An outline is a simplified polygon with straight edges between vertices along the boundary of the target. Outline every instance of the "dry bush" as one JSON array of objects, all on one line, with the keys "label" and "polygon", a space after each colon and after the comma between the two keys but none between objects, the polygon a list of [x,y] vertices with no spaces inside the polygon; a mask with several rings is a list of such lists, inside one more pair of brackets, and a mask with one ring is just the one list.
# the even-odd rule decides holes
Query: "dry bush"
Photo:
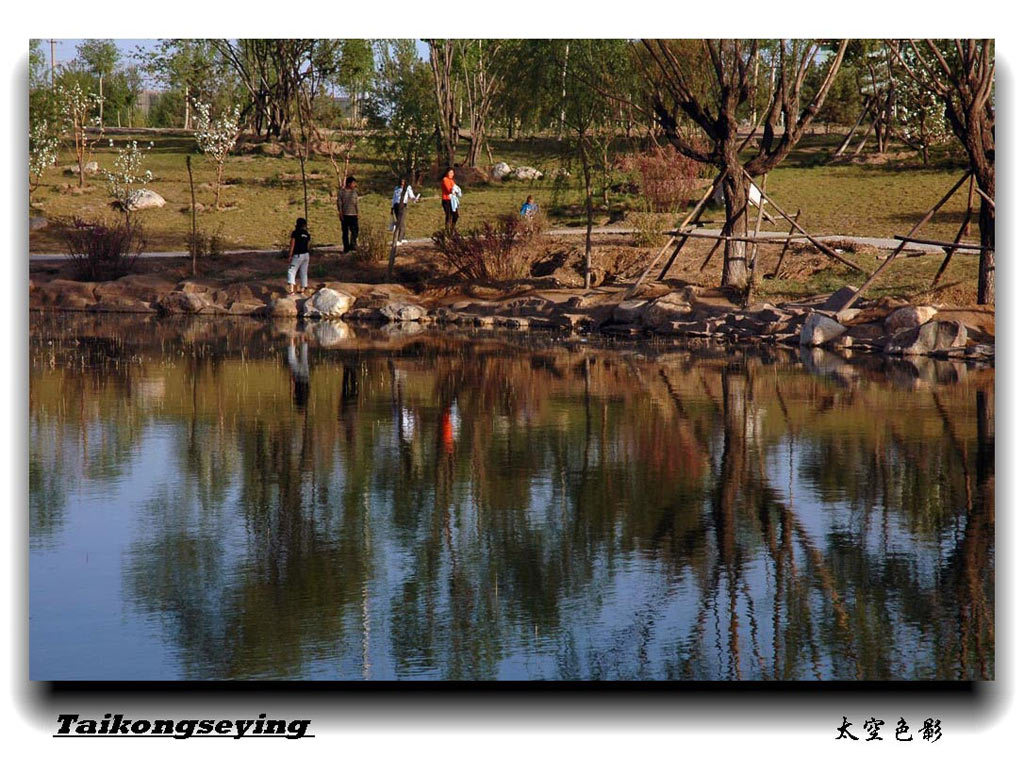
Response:
[{"label": "dry bush", "polygon": [[387,231],[388,222],[383,218],[379,223],[374,223],[360,228],[358,245],[353,254],[354,260],[367,262],[374,261],[382,261],[388,258],[393,240],[393,233]]},{"label": "dry bush", "polygon": [[500,215],[494,222],[484,222],[481,226],[463,233],[446,229],[436,232],[433,237],[435,247],[457,276],[467,280],[506,281],[529,277],[532,266],[543,253],[535,243],[540,235],[539,229],[544,217],[526,219],[515,213]]},{"label": "dry bush", "polygon": [[633,241],[636,246],[642,248],[653,247],[661,242],[662,232],[661,216],[656,213],[643,212],[630,216],[633,228]]},{"label": "dry bush", "polygon": [[133,269],[144,242],[140,222],[131,218],[112,220],[86,220],[78,217],[57,222],[57,230],[64,242],[75,270],[76,278],[83,281],[109,281],[128,274]]}]

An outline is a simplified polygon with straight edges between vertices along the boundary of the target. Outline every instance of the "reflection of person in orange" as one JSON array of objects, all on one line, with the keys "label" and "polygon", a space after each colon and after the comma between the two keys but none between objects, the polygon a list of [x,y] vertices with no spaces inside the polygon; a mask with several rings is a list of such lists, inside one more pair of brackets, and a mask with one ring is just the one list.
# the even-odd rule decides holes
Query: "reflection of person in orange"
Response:
[{"label": "reflection of person in orange", "polygon": [[444,449],[447,454],[452,454],[454,451],[454,436],[452,423],[450,409],[446,408],[442,413],[441,418],[441,433]]}]

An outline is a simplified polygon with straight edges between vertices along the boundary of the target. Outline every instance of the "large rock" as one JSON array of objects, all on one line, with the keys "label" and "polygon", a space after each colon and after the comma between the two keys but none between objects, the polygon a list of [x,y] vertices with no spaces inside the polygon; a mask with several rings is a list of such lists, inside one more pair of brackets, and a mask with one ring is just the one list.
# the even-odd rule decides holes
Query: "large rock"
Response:
[{"label": "large rock", "polygon": [[130,205],[130,210],[135,211],[153,208],[158,208],[163,207],[166,203],[163,197],[154,191],[149,189],[141,189],[138,193]]},{"label": "large rock", "polygon": [[644,300],[626,300],[616,306],[612,314],[612,322],[620,324],[636,324],[641,322],[644,310],[648,307],[648,301]]},{"label": "large rock", "polygon": [[297,318],[298,314],[298,307],[296,299],[289,297],[283,297],[273,300],[266,308],[266,315],[272,318]]},{"label": "large rock", "polygon": [[926,355],[964,347],[967,343],[967,328],[963,323],[956,321],[930,321],[920,327],[904,330],[893,335],[885,347],[885,353],[890,354],[915,355]]},{"label": "large rock", "polygon": [[174,291],[161,296],[155,304],[159,311],[168,314],[198,314],[205,308],[213,306],[203,295],[194,292]]},{"label": "large rock", "polygon": [[328,319],[339,318],[349,311],[355,301],[355,297],[347,293],[324,287],[318,290],[305,304],[305,315],[310,318],[323,318]]},{"label": "large rock", "polygon": [[543,173],[535,168],[527,166],[523,166],[515,169],[511,172],[511,178],[518,180],[531,181],[543,178]]},{"label": "large rock", "polygon": [[845,327],[833,319],[823,314],[814,312],[809,314],[801,330],[799,340],[799,345],[806,345],[815,346],[823,344],[841,335],[846,331]]},{"label": "large rock", "polygon": [[511,173],[512,173],[512,169],[506,162],[500,162],[491,167],[491,174],[494,179],[499,180],[503,179]]},{"label": "large rock", "polygon": [[857,293],[857,288],[848,284],[834,293],[820,306],[820,310],[825,311],[836,312],[846,307],[849,300]]},{"label": "large rock", "polygon": [[657,330],[669,323],[683,321],[692,321],[692,308],[684,294],[680,293],[671,293],[653,301],[643,312],[641,320],[645,326],[653,330]]},{"label": "large rock", "polygon": [[379,309],[380,314],[389,321],[394,322],[418,321],[422,319],[426,316],[426,310],[420,306],[406,303],[390,303]]},{"label": "large rock", "polygon": [[29,221],[29,227],[30,231],[38,231],[47,228],[49,221],[45,216],[30,216]]},{"label": "large rock", "polygon": [[936,308],[929,306],[906,306],[893,311],[885,320],[885,328],[890,333],[895,333],[905,329],[909,329],[919,327],[930,321],[938,312]]},{"label": "large rock", "polygon": [[[99,169],[98,163],[95,161],[89,161],[84,164],[84,172],[87,174],[94,174],[98,173]],[[78,164],[71,166],[69,173],[73,175],[78,175],[80,171]]]}]

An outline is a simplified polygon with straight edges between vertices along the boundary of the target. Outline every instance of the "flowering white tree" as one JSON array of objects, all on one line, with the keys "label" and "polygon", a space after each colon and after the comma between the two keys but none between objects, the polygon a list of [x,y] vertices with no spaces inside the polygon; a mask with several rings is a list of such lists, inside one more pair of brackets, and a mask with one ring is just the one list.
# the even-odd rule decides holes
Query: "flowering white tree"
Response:
[{"label": "flowering white tree", "polygon": [[[936,93],[923,85],[900,68],[896,68],[892,80],[894,90],[893,125],[896,136],[907,145],[921,153],[924,164],[928,165],[931,147],[951,140],[952,134],[945,112],[945,105]],[[910,67],[920,67],[915,50],[906,45],[899,53]]]},{"label": "flowering white tree", "polygon": [[[148,170],[142,171],[142,165],[146,152],[153,147],[152,141],[145,149],[140,149],[137,142],[133,140],[125,146],[117,149],[113,171],[103,171],[107,181],[109,193],[121,210],[128,216],[141,196],[145,186],[152,178],[152,172]],[[113,149],[114,143],[110,139],[109,145]]]},{"label": "flowering white tree", "polygon": [[29,133],[29,181],[30,195],[39,185],[43,171],[56,164],[60,141],[58,135],[54,133],[46,119],[40,119],[31,126]]},{"label": "flowering white tree", "polygon": [[[98,115],[94,115],[102,99],[96,94],[84,92],[76,81],[70,88],[58,84],[57,95],[66,129],[71,131],[79,170],[79,186],[85,186],[85,165],[91,153],[92,148],[102,135],[102,124]],[[91,139],[87,131],[91,127],[99,130]]]},{"label": "flowering white tree", "polygon": [[236,105],[232,113],[223,115],[218,120],[210,116],[210,105],[196,101],[194,105],[196,126],[195,131],[197,144],[200,149],[217,167],[215,209],[219,210],[219,204],[224,163],[230,151],[234,146],[241,131],[239,123],[240,108]]}]

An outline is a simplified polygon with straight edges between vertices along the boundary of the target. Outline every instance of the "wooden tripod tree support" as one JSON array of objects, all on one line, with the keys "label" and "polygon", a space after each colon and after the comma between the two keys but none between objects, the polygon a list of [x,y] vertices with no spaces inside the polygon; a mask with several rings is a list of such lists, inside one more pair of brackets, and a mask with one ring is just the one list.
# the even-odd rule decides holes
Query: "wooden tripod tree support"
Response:
[{"label": "wooden tripod tree support", "polygon": [[[676,233],[682,233],[687,226],[696,220],[703,212],[708,202],[718,185],[724,177],[724,172],[720,172],[694,208],[675,229]],[[668,240],[658,253],[641,273],[635,282],[625,294],[626,299],[633,297],[641,286],[643,281],[672,244],[673,240],[671,235]],[[682,236],[669,261],[658,278],[659,281],[664,277],[688,237]]]},{"label": "wooden tripod tree support", "polygon": [[[845,259],[825,244],[814,238],[791,216],[788,214],[769,197],[765,193],[764,200],[784,218],[791,223],[792,227],[803,234],[807,236],[808,241],[821,252],[848,267],[863,274],[867,274],[867,272],[859,266],[851,261]],[[754,181],[744,169],[744,174],[747,179],[752,182]]]},{"label": "wooden tripod tree support", "polygon": [[[915,232],[931,220],[938,211],[956,192],[960,187],[973,173],[969,171],[964,173],[938,203],[927,212],[901,240],[899,244],[874,272],[870,274],[865,282],[848,299],[844,304],[837,308],[837,312],[849,308],[870,286],[895,259],[908,243],[908,238],[912,237]],[[957,247],[959,240],[952,247]]]},{"label": "wooden tripod tree support", "polygon": [[801,213],[801,209],[798,209],[795,215],[794,220],[791,224],[790,235],[786,240],[772,276],[772,278],[777,280],[785,257],[789,247],[790,240],[795,229],[795,224],[798,220]]}]

